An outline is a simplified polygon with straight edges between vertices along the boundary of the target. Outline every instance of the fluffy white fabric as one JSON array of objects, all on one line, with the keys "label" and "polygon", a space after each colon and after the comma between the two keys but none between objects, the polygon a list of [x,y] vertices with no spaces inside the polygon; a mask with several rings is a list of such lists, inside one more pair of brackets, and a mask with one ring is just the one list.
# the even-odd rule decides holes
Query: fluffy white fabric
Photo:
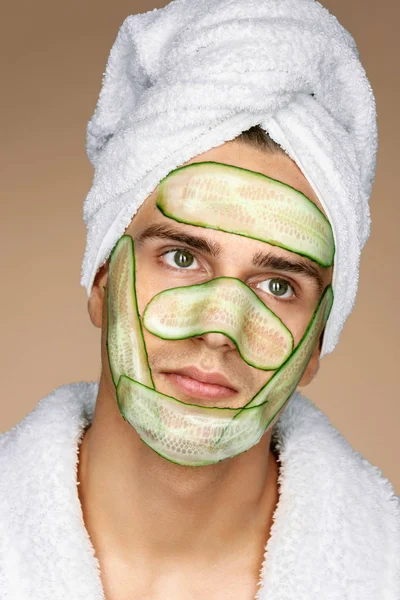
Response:
[{"label": "fluffy white fabric", "polygon": [[[355,452],[322,412],[302,396],[296,393],[287,405],[273,429],[273,439],[278,451],[280,466],[280,496],[261,572],[258,599],[263,600],[400,600],[400,504],[389,481],[359,454]],[[92,420],[98,387],[97,383],[82,382],[62,386],[40,401],[36,408],[11,430],[0,437],[0,600],[104,600],[99,563],[84,525],[77,489],[77,468],[78,450],[84,429]]]},{"label": "fluffy white fabric", "polygon": [[111,51],[97,108],[88,126],[87,150],[95,168],[93,185],[84,203],[84,218],[87,225],[87,246],[83,261],[81,282],[89,295],[95,275],[145,199],[168,173],[193,157],[234,138],[250,126],[260,123],[296,162],[316,192],[333,226],[336,245],[334,280],[335,301],[325,334],[321,355],[331,352],[336,344],[344,323],[354,304],[358,283],[360,252],[368,236],[370,220],[368,202],[374,175],[377,140],[374,98],[351,35],[315,0],[175,0],[164,8],[129,17],[124,21]]}]

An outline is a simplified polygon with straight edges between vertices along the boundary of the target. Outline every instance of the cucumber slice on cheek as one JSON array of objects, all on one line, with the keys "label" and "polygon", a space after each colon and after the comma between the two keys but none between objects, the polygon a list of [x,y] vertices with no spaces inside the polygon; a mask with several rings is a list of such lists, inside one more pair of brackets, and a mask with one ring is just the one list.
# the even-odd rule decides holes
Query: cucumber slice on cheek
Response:
[{"label": "cucumber slice on cheek", "polygon": [[315,311],[312,319],[301,340],[288,360],[278,369],[267,383],[241,411],[237,413],[217,443],[220,446],[230,445],[232,436],[231,427],[238,438],[237,444],[246,445],[247,430],[252,431],[256,444],[268,428],[272,427],[279,416],[283,408],[294,392],[307,366],[329,316],[333,301],[333,294],[332,287],[328,285]]},{"label": "cucumber slice on cheek", "polygon": [[107,348],[109,363],[114,385],[117,386],[120,376],[125,375],[150,387],[154,388],[139,317],[135,289],[135,263],[133,245],[133,239],[127,235],[123,235],[111,254],[109,269],[108,290],[108,307]]},{"label": "cucumber slice on cheek", "polygon": [[[144,442],[160,455],[177,464],[196,466],[212,464],[241,453],[256,444],[276,417],[295,389],[307,364],[329,315],[333,297],[332,288],[328,286],[300,343],[267,383],[243,409],[207,407],[188,404],[156,391],[154,387],[147,358],[137,306],[134,278],[134,250],[132,237],[123,235],[115,248],[110,263],[108,291],[109,320],[107,342],[109,361],[117,396],[118,405],[123,418],[133,426]],[[194,287],[211,290],[222,283],[219,279]],[[221,278],[223,284],[246,287],[244,283],[230,278]],[[170,291],[172,296],[183,292],[181,287]],[[190,286],[187,293],[194,295]]]}]

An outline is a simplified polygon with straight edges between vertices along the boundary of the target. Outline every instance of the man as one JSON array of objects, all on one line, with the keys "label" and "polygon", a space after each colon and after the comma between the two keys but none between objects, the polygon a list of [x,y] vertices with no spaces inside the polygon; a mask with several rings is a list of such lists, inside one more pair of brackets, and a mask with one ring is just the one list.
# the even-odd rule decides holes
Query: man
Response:
[{"label": "man", "polygon": [[[104,288],[107,283],[108,269],[106,265],[98,272],[89,301],[89,311],[93,323],[102,329],[102,372],[94,419],[82,442],[79,474],[81,498],[87,527],[103,569],[103,580],[107,598],[123,598],[129,588],[133,597],[210,598],[255,598],[264,551],[278,499],[278,461],[270,448],[271,431],[256,445],[236,458],[220,462],[213,467],[193,471],[163,460],[142,443],[136,432],[122,419],[118,409],[106,351],[107,314]],[[163,289],[193,285],[218,277],[236,277],[256,290],[260,298],[279,315],[292,332],[297,346],[304,333],[321,296],[321,291],[331,282],[331,269],[320,267],[296,254],[266,243],[227,233],[178,223],[163,215],[156,205],[157,194],[153,193],[146,200],[126,231],[135,241],[135,251],[138,306],[141,316],[148,301]],[[233,341],[222,333],[209,333],[177,341],[167,341],[143,331],[155,388],[186,402],[216,406],[244,406],[271,377],[271,373],[250,367],[241,358]],[[282,152],[270,153],[241,141],[233,141],[200,155],[187,164],[215,162],[265,174],[302,192],[320,206],[315,194],[295,164]],[[317,344],[300,383],[311,382],[318,368],[319,348]],[[276,292],[270,290],[271,282],[275,282]],[[206,383],[213,378],[224,383]]]},{"label": "man", "polygon": [[[285,152],[257,124],[258,114],[225,116],[224,127],[209,129],[208,111],[201,98],[185,102],[186,109],[174,122],[174,110],[185,92],[181,87],[165,118],[164,103],[177,81],[184,82],[199,71],[201,49],[218,46],[207,27],[220,21],[228,7],[238,19],[244,6],[237,2],[202,3],[187,7],[179,0],[157,14],[142,15],[123,29],[110,60],[99,107],[89,129],[89,151],[97,172],[85,206],[89,242],[83,266],[83,281],[89,293],[88,311],[94,326],[102,328],[100,384],[72,384],[55,390],[16,429],[1,438],[5,469],[1,478],[0,587],[4,598],[60,598],[237,599],[398,598],[400,590],[400,508],[390,483],[352,449],[316,407],[293,391],[314,379],[324,349],[331,350],[347,312],[358,258],[353,238],[346,249],[353,252],[347,274],[343,262],[346,233],[366,226],[362,205],[355,205],[341,173],[371,181],[365,156],[364,172],[348,165],[323,177],[317,163],[331,166],[336,142],[323,136],[329,115],[319,122],[321,108],[312,97],[296,99],[293,115],[270,120],[270,129],[287,147]],[[174,65],[168,73],[168,86],[157,85],[158,69],[148,43],[165,34],[166,26],[179,28],[170,47]],[[321,147],[309,163],[297,137],[303,100],[310,108],[309,123],[318,124]],[[132,56],[126,33],[133,33],[141,68],[127,94],[123,56]],[[307,1],[281,5],[280,10],[307,10],[326,27],[334,22]],[[153,127],[171,123],[171,128],[158,129],[160,138],[132,135],[149,120]],[[138,93],[138,78],[148,81],[137,111],[126,100]],[[345,226],[337,219],[338,189],[346,193]],[[182,30],[191,38],[197,32],[197,51],[183,49]],[[246,119],[254,121],[242,136],[232,135]],[[193,105],[206,121],[201,127],[193,117]],[[276,2],[264,2],[272,19]],[[286,140],[284,132],[289,123],[294,136]],[[315,133],[310,126],[308,142],[312,148]],[[334,202],[326,196],[327,189],[335,189]],[[250,37],[258,36],[256,19]],[[225,107],[215,111],[221,120]],[[357,160],[349,149],[349,162]]]}]

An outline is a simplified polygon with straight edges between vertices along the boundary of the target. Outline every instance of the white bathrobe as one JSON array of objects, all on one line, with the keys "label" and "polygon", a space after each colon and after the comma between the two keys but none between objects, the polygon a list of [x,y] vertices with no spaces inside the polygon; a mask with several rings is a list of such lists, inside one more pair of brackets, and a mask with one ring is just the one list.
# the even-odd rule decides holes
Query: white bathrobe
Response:
[{"label": "white bathrobe", "polygon": [[[273,436],[278,448],[280,496],[260,576],[259,600],[400,600],[400,502],[388,480],[373,466],[352,448],[317,407],[299,394],[295,394],[274,427]],[[92,418],[99,384],[82,382],[62,386],[40,401],[36,408],[11,430],[0,437],[0,600],[99,600],[105,598],[100,577],[100,567],[84,524],[77,489],[77,468],[78,448],[84,429]]]}]

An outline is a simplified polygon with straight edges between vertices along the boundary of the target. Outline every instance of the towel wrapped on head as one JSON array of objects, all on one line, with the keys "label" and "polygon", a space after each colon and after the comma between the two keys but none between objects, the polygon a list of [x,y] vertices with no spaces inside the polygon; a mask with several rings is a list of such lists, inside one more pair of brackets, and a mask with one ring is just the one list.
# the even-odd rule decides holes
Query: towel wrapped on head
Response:
[{"label": "towel wrapped on head", "polygon": [[84,217],[87,227],[87,246],[83,261],[81,282],[89,295],[97,270],[105,262],[141,204],[169,172],[199,154],[235,138],[243,131],[259,123],[297,164],[316,193],[332,225],[336,247],[333,281],[335,300],[325,331],[321,356],[333,351],[345,321],[354,305],[358,284],[360,253],[369,235],[370,217],[368,203],[375,170],[377,142],[375,100],[352,37],[324,7],[314,0],[175,0],[164,8],[125,18],[111,51],[97,107],[87,129],[87,153],[95,168],[93,184],[84,204]]}]

